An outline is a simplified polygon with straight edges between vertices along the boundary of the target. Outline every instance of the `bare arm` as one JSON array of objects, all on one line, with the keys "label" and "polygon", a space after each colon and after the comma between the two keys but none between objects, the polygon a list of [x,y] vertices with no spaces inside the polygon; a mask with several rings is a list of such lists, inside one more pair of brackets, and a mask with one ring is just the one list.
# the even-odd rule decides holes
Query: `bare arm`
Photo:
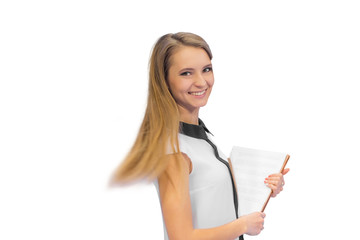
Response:
[{"label": "bare arm", "polygon": [[160,198],[163,215],[169,238],[172,240],[184,239],[195,240],[200,240],[204,239],[209,240],[232,240],[246,233],[252,235],[258,234],[263,228],[263,223],[265,215],[266,214],[258,212],[242,217],[231,222],[214,228],[202,229],[193,229],[191,204],[189,192],[189,165],[190,159],[184,154],[183,161],[177,162],[173,155],[169,155],[169,165],[165,171],[158,179],[160,194]]}]

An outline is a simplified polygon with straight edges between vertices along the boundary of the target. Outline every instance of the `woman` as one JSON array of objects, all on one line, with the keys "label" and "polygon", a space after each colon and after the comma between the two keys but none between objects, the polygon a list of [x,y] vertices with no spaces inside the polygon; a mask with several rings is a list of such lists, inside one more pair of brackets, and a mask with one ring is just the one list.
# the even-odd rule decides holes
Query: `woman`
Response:
[{"label": "woman", "polygon": [[[145,115],[141,127],[134,145],[126,158],[116,171],[113,178],[113,183],[126,183],[140,179],[154,180],[160,199],[165,229],[165,239],[179,239],[183,240],[202,239],[242,239],[243,234],[255,235],[260,233],[263,228],[265,213],[257,212],[238,218],[237,213],[237,198],[232,175],[226,158],[217,148],[211,138],[211,134],[199,117],[199,109],[207,104],[214,82],[214,78],[211,61],[212,53],[207,43],[199,36],[189,33],[178,33],[163,35],[154,46],[150,62],[149,86],[148,101]],[[284,183],[283,175],[290,171],[286,169],[282,174],[272,174],[265,181],[272,190],[274,198],[281,190]]]}]

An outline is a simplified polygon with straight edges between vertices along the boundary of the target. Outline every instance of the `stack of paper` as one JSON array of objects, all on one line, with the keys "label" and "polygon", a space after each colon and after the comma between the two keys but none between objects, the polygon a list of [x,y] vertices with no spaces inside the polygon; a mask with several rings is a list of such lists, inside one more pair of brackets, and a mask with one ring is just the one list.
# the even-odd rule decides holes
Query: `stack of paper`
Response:
[{"label": "stack of paper", "polygon": [[238,196],[238,214],[241,216],[254,212],[264,211],[264,210],[271,195],[271,189],[265,185],[264,181],[270,174],[282,172],[290,156],[288,154],[239,147],[235,146],[232,150],[230,156],[230,164],[232,169]]}]

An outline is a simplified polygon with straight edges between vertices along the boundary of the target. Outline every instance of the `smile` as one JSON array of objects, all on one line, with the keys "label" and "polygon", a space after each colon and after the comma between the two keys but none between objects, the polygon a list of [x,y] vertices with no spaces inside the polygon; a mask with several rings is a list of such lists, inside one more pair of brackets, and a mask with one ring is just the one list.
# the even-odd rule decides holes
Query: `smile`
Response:
[{"label": "smile", "polygon": [[204,94],[205,94],[205,93],[207,89],[204,90],[199,92],[189,92],[190,95],[200,96]]}]

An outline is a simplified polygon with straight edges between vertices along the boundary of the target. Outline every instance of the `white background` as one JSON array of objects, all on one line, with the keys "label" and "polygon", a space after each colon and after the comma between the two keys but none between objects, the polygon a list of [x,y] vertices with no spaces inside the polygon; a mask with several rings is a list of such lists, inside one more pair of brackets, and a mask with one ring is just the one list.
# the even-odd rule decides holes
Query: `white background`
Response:
[{"label": "white background", "polygon": [[0,1],[0,239],[8,240],[37,239],[41,240],[86,239],[163,239],[161,212],[156,192],[152,185],[140,184],[124,188],[108,189],[107,184],[111,173],[124,157],[132,144],[143,116],[147,94],[147,65],[152,46],[159,37],[170,32],[187,31],[196,33],[206,39],[212,49],[215,80],[212,96],[200,115],[215,136],[220,147],[227,155],[233,145],[285,152],[291,155],[285,190],[268,204],[265,230],[255,239],[354,239],[358,232],[359,202],[358,184],[360,133],[359,95],[360,65],[360,10],[358,1],[328,1],[312,0],[290,1],[73,1]]}]

